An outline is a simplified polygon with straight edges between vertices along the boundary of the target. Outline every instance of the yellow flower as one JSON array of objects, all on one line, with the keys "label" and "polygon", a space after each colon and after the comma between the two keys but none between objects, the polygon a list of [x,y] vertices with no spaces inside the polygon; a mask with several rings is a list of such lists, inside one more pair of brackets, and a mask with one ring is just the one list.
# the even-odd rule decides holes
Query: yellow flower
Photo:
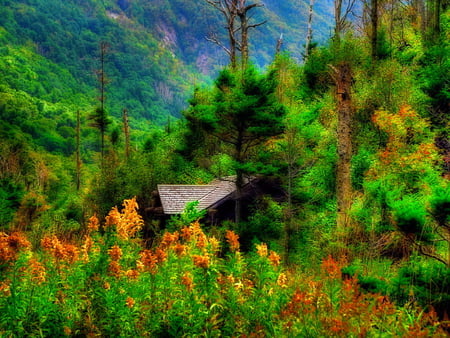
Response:
[{"label": "yellow flower", "polygon": [[266,244],[264,243],[260,243],[262,244],[256,244],[257,254],[261,257],[267,257],[268,253],[268,249]]}]

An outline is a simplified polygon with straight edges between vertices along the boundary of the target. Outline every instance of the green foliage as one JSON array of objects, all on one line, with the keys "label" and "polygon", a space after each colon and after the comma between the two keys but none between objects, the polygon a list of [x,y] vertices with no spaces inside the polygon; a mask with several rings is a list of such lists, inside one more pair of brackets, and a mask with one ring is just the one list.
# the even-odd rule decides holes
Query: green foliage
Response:
[{"label": "green foliage", "polygon": [[175,215],[171,217],[169,221],[167,226],[167,230],[172,232],[177,231],[187,224],[190,224],[201,219],[206,215],[207,211],[205,210],[198,210],[199,201],[194,201],[192,202],[188,202],[185,207],[183,211],[180,215]]},{"label": "green foliage", "polygon": [[425,227],[427,219],[426,220],[427,213],[423,201],[417,196],[412,195],[408,196],[404,196],[401,200],[393,201],[390,204],[393,213],[395,225],[399,230],[407,236],[414,235],[421,241],[426,241],[430,239],[430,231]]},{"label": "green foliage", "polygon": [[239,228],[239,233],[243,250],[250,250],[254,242],[264,242],[276,247],[278,242],[282,237],[284,225],[283,218],[283,210],[281,205],[271,199],[266,197],[259,201],[255,206],[255,210],[250,216],[248,221],[243,223]]},{"label": "green foliage", "polygon": [[450,191],[448,188],[438,187],[434,193],[430,200],[431,213],[439,225],[445,227],[450,221]]},{"label": "green foliage", "polygon": [[394,281],[392,292],[392,296],[400,302],[405,303],[412,300],[411,297],[416,301],[424,306],[431,305],[441,316],[447,311],[450,305],[450,269],[442,264],[432,261],[426,261],[416,258],[399,270],[399,275]]}]

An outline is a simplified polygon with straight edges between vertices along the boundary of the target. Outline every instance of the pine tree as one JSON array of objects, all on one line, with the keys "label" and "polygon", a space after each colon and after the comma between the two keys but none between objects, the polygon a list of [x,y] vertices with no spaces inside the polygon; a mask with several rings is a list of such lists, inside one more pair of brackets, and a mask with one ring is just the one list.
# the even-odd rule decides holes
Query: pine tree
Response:
[{"label": "pine tree", "polygon": [[239,223],[241,216],[241,200],[245,174],[251,172],[252,155],[255,148],[274,136],[281,134],[283,130],[283,124],[282,119],[285,113],[284,107],[277,102],[275,94],[276,86],[274,72],[262,76],[252,67],[248,67],[242,72],[224,69],[217,78],[209,102],[191,100],[191,106],[186,113],[189,128],[202,130],[223,143],[235,162],[236,186],[236,203],[235,220]]}]

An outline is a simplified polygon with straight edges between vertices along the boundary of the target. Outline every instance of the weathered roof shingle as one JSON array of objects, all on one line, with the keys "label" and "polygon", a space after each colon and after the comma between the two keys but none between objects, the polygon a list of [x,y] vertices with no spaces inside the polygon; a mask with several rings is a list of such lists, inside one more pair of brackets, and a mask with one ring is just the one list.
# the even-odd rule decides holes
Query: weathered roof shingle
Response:
[{"label": "weathered roof shingle", "polygon": [[196,208],[200,211],[208,208],[229,195],[235,191],[235,184],[233,180],[228,179],[226,180],[216,180],[207,185],[168,185],[162,184],[158,185],[158,190],[162,205],[165,214],[179,214],[183,212],[187,203],[196,201],[200,202]]}]

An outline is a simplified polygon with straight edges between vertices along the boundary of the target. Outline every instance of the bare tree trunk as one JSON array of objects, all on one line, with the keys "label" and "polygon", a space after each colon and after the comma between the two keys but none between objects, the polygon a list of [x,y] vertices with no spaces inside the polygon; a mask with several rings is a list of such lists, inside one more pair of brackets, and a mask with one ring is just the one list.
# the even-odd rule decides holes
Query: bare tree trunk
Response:
[{"label": "bare tree trunk", "polygon": [[371,0],[371,44],[372,60],[376,60],[378,56],[378,0]]},{"label": "bare tree trunk", "polygon": [[81,166],[80,145],[80,136],[81,132],[80,121],[80,112],[78,109],[76,117],[76,188],[78,192],[80,190],[81,182]]},{"label": "bare tree trunk", "polygon": [[306,62],[309,56],[309,51],[311,43],[312,37],[312,24],[313,12],[314,0],[310,0],[309,7],[308,24],[306,41],[305,48],[304,61]]},{"label": "bare tree trunk", "polygon": [[123,109],[123,124],[125,140],[125,154],[126,160],[128,160],[130,155],[130,134],[129,125],[128,114],[127,109]]},{"label": "bare tree trunk", "polygon": [[341,62],[335,69],[333,66],[334,74],[334,78],[336,86],[337,110],[338,119],[337,140],[338,161],[337,166],[336,188],[338,212],[337,219],[338,229],[342,229],[350,225],[348,214],[352,201],[351,167],[352,149],[352,121],[353,109],[351,96],[352,76],[351,65],[347,62]]}]

